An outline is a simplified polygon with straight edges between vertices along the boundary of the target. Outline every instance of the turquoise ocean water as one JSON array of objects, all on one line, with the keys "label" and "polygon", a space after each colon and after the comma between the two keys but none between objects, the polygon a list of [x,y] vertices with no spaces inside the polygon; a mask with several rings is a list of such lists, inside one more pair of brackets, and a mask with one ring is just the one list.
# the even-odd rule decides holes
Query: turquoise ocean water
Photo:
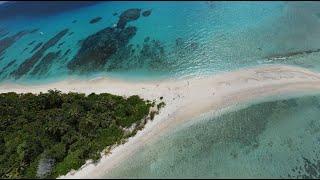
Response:
[{"label": "turquoise ocean water", "polygon": [[[25,35],[7,48],[0,61],[0,67],[5,68],[11,61],[16,60],[11,66],[1,71],[0,77],[2,81],[37,82],[37,83],[60,80],[72,76],[78,76],[82,78],[96,76],[105,76],[122,78],[132,80],[150,80],[168,78],[179,78],[208,75],[250,66],[275,63],[296,65],[320,71],[319,54],[318,49],[320,45],[320,19],[319,4],[315,2],[203,2],[102,2],[92,5],[48,15],[26,16],[21,15],[1,20],[0,27],[6,29],[9,33],[4,38],[21,31],[39,28],[37,32]],[[67,64],[73,59],[81,47],[80,41],[106,27],[113,27],[117,22],[121,13],[130,8],[139,8],[143,11],[152,10],[151,15],[145,17],[141,15],[137,20],[128,22],[128,26],[134,26],[138,29],[127,45],[134,47],[134,54],[125,53],[114,58],[109,58],[102,69],[82,73],[72,72],[67,68]],[[9,75],[36,52],[30,53],[37,43],[47,41],[59,32],[67,28],[72,35],[65,35],[56,44],[45,51],[43,55],[61,50],[60,56],[53,60],[42,74],[37,75],[30,73],[41,61],[36,62],[23,76],[16,79]],[[140,55],[146,38],[155,41],[157,45],[149,44],[149,52],[144,56]],[[94,24],[88,22],[95,17],[102,17],[100,21]],[[271,58],[278,55],[288,56],[281,59]],[[315,51],[311,53],[299,53],[304,51]],[[66,56],[61,56],[70,49]],[[31,41],[35,41],[32,45],[28,45]],[[289,55],[297,52],[298,54],[291,56]]]},{"label": "turquoise ocean water", "polygon": [[[320,4],[316,2],[164,2],[129,2],[101,2],[52,13],[45,12],[25,16],[32,10],[27,8],[19,9],[16,16],[5,16],[0,4],[0,83],[11,81],[26,84],[34,83],[39,84],[74,77],[82,79],[103,76],[119,78],[134,81],[205,76],[236,69],[264,64],[288,64],[306,68],[320,72]],[[320,169],[319,161],[320,125],[320,96],[306,96],[287,100],[276,100],[247,106],[236,111],[224,114],[218,117],[206,117],[189,126],[168,134],[152,144],[148,145],[105,177],[214,177],[319,177]],[[72,71],[67,66],[80,53],[85,40],[105,28],[115,28],[123,12],[133,8],[141,8],[141,13],[138,18],[127,23],[126,27],[132,26],[136,28],[135,34],[109,57],[105,59],[99,68],[84,72]],[[69,31],[53,44],[50,40],[65,29]],[[102,17],[97,23],[89,23],[96,17]],[[150,16],[143,16],[142,12],[151,10]],[[43,8],[48,5],[44,2],[37,5]],[[111,37],[116,42],[120,37]],[[44,46],[50,41],[52,46]],[[80,64],[85,69],[87,64]]]},{"label": "turquoise ocean water", "polygon": [[121,163],[118,167],[108,173],[105,177],[152,178],[214,178],[308,178],[315,178],[319,177],[320,169],[320,123],[319,119],[320,115],[320,95],[313,96],[304,96],[297,98],[292,98],[279,100],[272,98],[265,102],[243,104],[235,110],[215,117],[208,115],[201,118],[197,118],[189,125],[164,135],[158,140],[148,144],[140,148],[139,152]]}]

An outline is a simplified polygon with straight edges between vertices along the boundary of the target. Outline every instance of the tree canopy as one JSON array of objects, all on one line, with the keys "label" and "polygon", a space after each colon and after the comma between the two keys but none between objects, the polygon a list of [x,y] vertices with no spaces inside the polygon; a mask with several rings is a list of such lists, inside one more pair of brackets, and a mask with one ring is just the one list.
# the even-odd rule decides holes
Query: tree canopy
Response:
[{"label": "tree canopy", "polygon": [[93,93],[87,96],[84,94],[71,92],[67,93],[63,93],[55,90],[50,90],[46,93],[41,93],[37,95],[31,93],[19,94],[12,92],[0,94],[0,178],[53,178],[67,173],[72,169],[77,169],[83,165],[87,159],[99,160],[101,151],[107,147],[120,143],[124,139],[133,135],[136,131],[128,133],[125,131],[130,127],[141,128],[149,117],[149,111],[150,107],[156,104],[146,101],[137,96],[131,96],[127,98],[106,93],[98,94]]}]

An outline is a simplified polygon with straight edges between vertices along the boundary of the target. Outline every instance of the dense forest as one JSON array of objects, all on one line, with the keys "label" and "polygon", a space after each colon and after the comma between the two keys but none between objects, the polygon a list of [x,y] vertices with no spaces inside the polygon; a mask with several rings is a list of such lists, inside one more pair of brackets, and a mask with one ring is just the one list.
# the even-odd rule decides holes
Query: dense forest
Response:
[{"label": "dense forest", "polygon": [[127,138],[133,135],[144,126],[148,119],[152,119],[158,111],[151,111],[151,106],[159,110],[164,104],[163,102],[155,106],[155,101],[142,100],[139,96],[131,96],[127,98],[106,93],[85,95],[85,94],[70,92],[66,94],[55,90],[50,90],[46,93],[34,94],[30,93],[22,94],[18,94],[13,92],[0,94],[0,174],[1,178],[54,178],[67,173],[72,169],[78,169],[89,159],[96,161],[101,157],[101,152],[105,151],[113,145],[124,143]]}]

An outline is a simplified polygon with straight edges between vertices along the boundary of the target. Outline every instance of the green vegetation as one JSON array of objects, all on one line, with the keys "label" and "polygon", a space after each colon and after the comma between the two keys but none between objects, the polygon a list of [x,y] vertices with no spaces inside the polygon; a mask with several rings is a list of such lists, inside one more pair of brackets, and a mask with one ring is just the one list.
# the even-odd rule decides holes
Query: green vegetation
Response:
[{"label": "green vegetation", "polygon": [[[133,96],[126,98],[106,93],[98,94],[93,93],[87,96],[79,93],[71,93],[65,94],[58,91],[49,90],[48,93],[40,93],[38,96],[30,93],[24,94],[18,94],[13,92],[0,94],[0,174],[1,178],[53,178],[67,173],[72,169],[77,169],[83,165],[87,159],[99,160],[101,151],[108,147],[125,142],[125,139],[135,134],[137,130],[142,129],[147,120],[150,119],[149,112],[150,107],[156,104],[149,101],[145,101],[138,96]],[[129,132],[125,130],[134,125],[133,131]]]}]

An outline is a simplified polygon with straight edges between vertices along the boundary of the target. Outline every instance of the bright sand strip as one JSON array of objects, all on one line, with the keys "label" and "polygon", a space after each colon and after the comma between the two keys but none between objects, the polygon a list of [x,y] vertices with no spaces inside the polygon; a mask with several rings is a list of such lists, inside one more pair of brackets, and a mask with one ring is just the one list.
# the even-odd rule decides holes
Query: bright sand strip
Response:
[{"label": "bright sand strip", "polygon": [[291,66],[275,65],[267,65],[258,67],[223,73],[209,77],[180,80],[169,80],[153,82],[127,82],[105,78],[101,78],[90,80],[73,80],[71,79],[55,83],[45,85],[29,86],[13,84],[4,84],[0,85],[0,93],[12,91],[19,93],[26,92],[30,92],[34,93],[45,92],[49,89],[57,89],[63,92],[82,92],[88,94],[92,92],[99,93],[107,92],[114,94],[127,96],[135,94],[150,100],[157,99],[158,101],[162,95],[166,105],[156,117],[153,121],[147,123],[144,129],[136,134],[136,136],[130,138],[128,142],[113,149],[109,155],[103,156],[101,160],[96,164],[88,163],[79,170],[75,172],[71,172],[59,178],[102,178],[122,161],[133,155],[140,148],[168,132],[186,123],[193,118],[210,111],[218,111],[231,106],[237,103],[249,101],[259,98],[277,95],[287,95],[291,93],[307,93],[320,92],[320,73],[316,73],[305,69]]}]

